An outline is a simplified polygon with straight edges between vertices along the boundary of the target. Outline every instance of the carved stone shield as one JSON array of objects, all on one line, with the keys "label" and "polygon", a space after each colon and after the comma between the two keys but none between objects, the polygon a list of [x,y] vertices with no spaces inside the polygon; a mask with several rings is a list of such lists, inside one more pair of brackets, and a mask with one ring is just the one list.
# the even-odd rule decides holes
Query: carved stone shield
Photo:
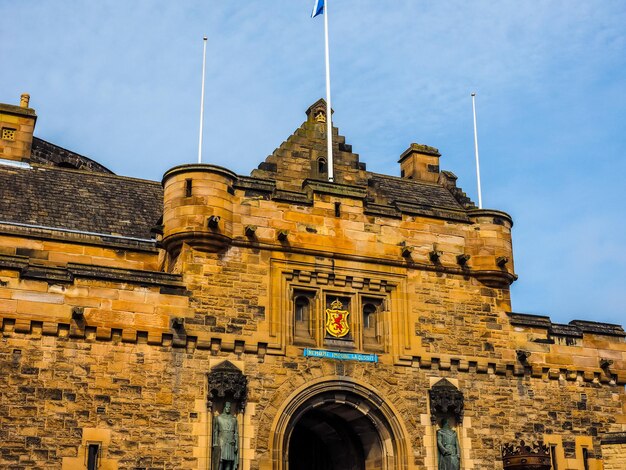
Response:
[{"label": "carved stone shield", "polygon": [[348,315],[351,313],[343,308],[343,303],[338,299],[331,303],[331,308],[326,309],[326,331],[332,336],[336,338],[341,338],[345,336],[349,333],[350,329],[348,321]]}]

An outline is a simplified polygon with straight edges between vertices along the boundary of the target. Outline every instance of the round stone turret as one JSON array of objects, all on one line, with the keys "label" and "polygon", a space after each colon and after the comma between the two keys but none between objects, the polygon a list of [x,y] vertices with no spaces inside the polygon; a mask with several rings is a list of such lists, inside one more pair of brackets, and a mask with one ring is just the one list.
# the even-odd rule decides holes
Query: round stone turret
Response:
[{"label": "round stone turret", "polygon": [[514,270],[511,231],[513,224],[512,218],[505,212],[487,209],[476,209],[467,211],[471,221],[475,224],[473,236],[468,239],[468,253],[471,257],[471,264],[477,278],[487,285],[494,287],[507,287],[517,279]]},{"label": "round stone turret", "polygon": [[164,189],[163,235],[162,244],[169,254],[177,255],[183,242],[197,249],[214,252],[224,250],[232,240],[233,184],[236,179],[236,174],[227,169],[218,166],[206,164],[189,164],[175,167],[165,173],[162,182]]}]

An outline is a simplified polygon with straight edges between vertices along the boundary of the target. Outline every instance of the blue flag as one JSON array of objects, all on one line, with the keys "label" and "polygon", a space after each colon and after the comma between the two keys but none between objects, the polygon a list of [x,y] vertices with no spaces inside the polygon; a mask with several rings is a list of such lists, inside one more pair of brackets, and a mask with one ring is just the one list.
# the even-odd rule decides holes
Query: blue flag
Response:
[{"label": "blue flag", "polygon": [[312,12],[311,17],[313,18],[323,13],[324,11],[324,7],[325,1],[323,0],[315,0],[315,3]]}]

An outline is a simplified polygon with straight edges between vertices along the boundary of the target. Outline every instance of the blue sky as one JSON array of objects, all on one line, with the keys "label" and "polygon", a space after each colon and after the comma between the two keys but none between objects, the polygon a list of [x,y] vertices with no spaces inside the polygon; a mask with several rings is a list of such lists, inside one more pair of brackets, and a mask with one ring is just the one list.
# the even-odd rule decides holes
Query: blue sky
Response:
[{"label": "blue sky", "polygon": [[[540,1],[331,0],[330,32],[334,122],[370,170],[399,176],[398,156],[414,141],[440,148],[442,168],[458,174],[460,186],[477,201],[470,92],[476,91],[484,207],[508,211],[514,218],[515,265],[519,279],[512,287],[513,311],[549,315],[558,322],[582,319],[626,324],[626,230],[623,182],[626,166],[626,7],[622,0]],[[208,35],[204,160],[246,175],[303,122],[305,108],[324,95],[323,18],[309,19],[313,0],[98,1],[22,0],[18,2],[0,1],[0,102],[18,104],[20,92],[28,92],[39,117],[35,135],[93,158],[119,174],[158,180],[169,167],[197,160],[202,35]]]}]

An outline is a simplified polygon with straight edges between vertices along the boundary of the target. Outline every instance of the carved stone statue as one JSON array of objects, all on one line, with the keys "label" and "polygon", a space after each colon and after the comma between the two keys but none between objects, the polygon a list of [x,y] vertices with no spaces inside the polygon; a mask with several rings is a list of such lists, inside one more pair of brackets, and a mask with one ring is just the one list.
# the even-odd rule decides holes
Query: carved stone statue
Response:
[{"label": "carved stone statue", "polygon": [[442,427],[437,432],[438,462],[438,470],[460,470],[460,450],[456,432],[451,428],[447,419],[442,419]]},{"label": "carved stone statue", "polygon": [[231,403],[226,401],[222,414],[215,417],[213,425],[213,434],[212,438],[213,450],[213,470],[237,470],[239,459],[238,455],[239,447],[238,422],[236,417],[231,414]]}]

